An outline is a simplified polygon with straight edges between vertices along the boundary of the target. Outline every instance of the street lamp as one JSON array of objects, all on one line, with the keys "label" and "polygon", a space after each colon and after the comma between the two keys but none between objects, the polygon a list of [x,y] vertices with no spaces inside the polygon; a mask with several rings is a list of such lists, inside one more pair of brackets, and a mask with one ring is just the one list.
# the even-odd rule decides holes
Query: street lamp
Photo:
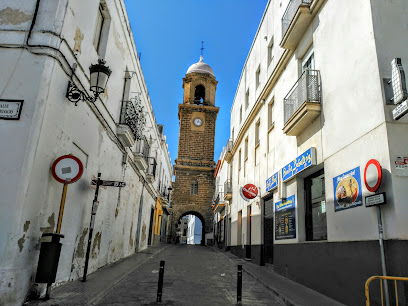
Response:
[{"label": "street lamp", "polygon": [[100,94],[104,92],[107,84],[108,79],[111,73],[111,71],[108,66],[105,65],[106,62],[102,59],[98,59],[98,64],[93,64],[89,67],[90,73],[90,90],[94,93],[93,97],[88,95],[87,93],[80,90],[78,88],[73,82],[69,81],[68,86],[66,97],[77,106],[77,104],[80,100],[89,102],[94,103]]}]

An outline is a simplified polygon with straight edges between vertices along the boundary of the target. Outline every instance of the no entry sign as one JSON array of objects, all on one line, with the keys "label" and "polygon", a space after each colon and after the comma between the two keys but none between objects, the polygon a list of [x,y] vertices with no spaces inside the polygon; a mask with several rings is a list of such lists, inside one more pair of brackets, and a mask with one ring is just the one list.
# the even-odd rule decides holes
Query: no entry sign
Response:
[{"label": "no entry sign", "polygon": [[371,192],[376,192],[379,188],[381,184],[382,178],[382,169],[380,163],[376,160],[374,159],[370,159],[366,165],[364,172],[364,181],[367,189]]},{"label": "no entry sign", "polygon": [[52,175],[58,182],[66,184],[74,183],[76,181],[82,176],[83,170],[83,166],[81,161],[76,157],[72,155],[65,155],[60,157],[55,160],[52,166]]}]

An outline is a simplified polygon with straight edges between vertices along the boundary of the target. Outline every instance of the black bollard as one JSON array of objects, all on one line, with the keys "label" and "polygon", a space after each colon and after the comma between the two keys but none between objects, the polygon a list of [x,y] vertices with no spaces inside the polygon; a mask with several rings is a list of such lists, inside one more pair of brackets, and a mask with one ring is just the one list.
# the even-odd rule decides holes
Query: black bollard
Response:
[{"label": "black bollard", "polygon": [[237,280],[237,305],[241,305],[242,299],[242,265],[237,265],[238,269]]},{"label": "black bollard", "polygon": [[163,287],[164,269],[165,261],[160,261],[159,279],[158,283],[157,298],[156,302],[161,302],[162,300],[162,291]]}]

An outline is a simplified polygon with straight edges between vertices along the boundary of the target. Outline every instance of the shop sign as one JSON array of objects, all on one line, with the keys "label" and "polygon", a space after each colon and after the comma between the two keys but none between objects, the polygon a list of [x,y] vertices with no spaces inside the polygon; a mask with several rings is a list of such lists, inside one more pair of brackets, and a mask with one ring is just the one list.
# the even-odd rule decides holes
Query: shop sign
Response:
[{"label": "shop sign", "polygon": [[314,147],[311,147],[306,151],[291,162],[289,164],[282,168],[282,178],[283,182],[284,182],[290,179],[298,173],[306,169],[312,165],[316,165],[316,151]]},{"label": "shop sign", "polygon": [[288,239],[292,239],[296,238],[296,220],[295,199],[295,195],[291,195],[293,196],[288,197],[285,202],[279,202],[275,203],[275,239],[278,240]]},{"label": "shop sign", "polygon": [[19,120],[20,118],[22,106],[23,104],[23,100],[6,100],[0,99],[0,119],[11,120]]},{"label": "shop sign", "polygon": [[386,197],[384,192],[382,193],[380,193],[368,196],[365,197],[365,206],[368,207],[384,204],[386,204]]},{"label": "shop sign", "polygon": [[269,191],[274,189],[277,188],[279,179],[279,174],[277,171],[276,173],[266,180],[266,191]]},{"label": "shop sign", "polygon": [[356,207],[362,205],[362,193],[361,189],[360,166],[333,178],[334,200],[334,208],[335,212],[342,210]]},{"label": "shop sign", "polygon": [[240,188],[240,194],[243,199],[248,202],[253,199],[258,195],[258,189],[255,185],[251,184],[246,184],[245,186]]}]

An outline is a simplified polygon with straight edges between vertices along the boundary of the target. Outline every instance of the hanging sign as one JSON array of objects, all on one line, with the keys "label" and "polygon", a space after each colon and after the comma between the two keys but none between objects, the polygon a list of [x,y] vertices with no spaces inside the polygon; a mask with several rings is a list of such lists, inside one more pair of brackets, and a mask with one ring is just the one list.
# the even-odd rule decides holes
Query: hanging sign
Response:
[{"label": "hanging sign", "polygon": [[279,174],[277,171],[275,174],[270,177],[266,180],[266,191],[269,191],[274,189],[277,188],[279,179]]},{"label": "hanging sign", "polygon": [[246,184],[245,186],[240,188],[240,194],[243,199],[248,202],[253,199],[258,195],[258,189],[255,185],[251,184]]},{"label": "hanging sign", "polygon": [[382,169],[380,164],[377,160],[373,159],[370,159],[366,165],[364,172],[364,180],[366,188],[371,192],[376,192],[379,188],[381,184],[382,178]]},{"label": "hanging sign", "polygon": [[0,119],[11,120],[18,120],[20,119],[21,111],[23,104],[23,100],[8,100],[0,99]]},{"label": "hanging sign", "polygon": [[61,183],[68,184],[76,182],[82,175],[83,171],[83,165],[81,161],[76,157],[72,155],[65,155],[56,159],[52,165],[51,171],[53,176],[57,181]]},{"label": "hanging sign", "polygon": [[290,179],[298,173],[304,170],[312,165],[316,165],[316,150],[313,146],[306,151],[302,154],[297,157],[291,162],[284,167],[282,169],[282,178],[283,182],[284,182]]}]

